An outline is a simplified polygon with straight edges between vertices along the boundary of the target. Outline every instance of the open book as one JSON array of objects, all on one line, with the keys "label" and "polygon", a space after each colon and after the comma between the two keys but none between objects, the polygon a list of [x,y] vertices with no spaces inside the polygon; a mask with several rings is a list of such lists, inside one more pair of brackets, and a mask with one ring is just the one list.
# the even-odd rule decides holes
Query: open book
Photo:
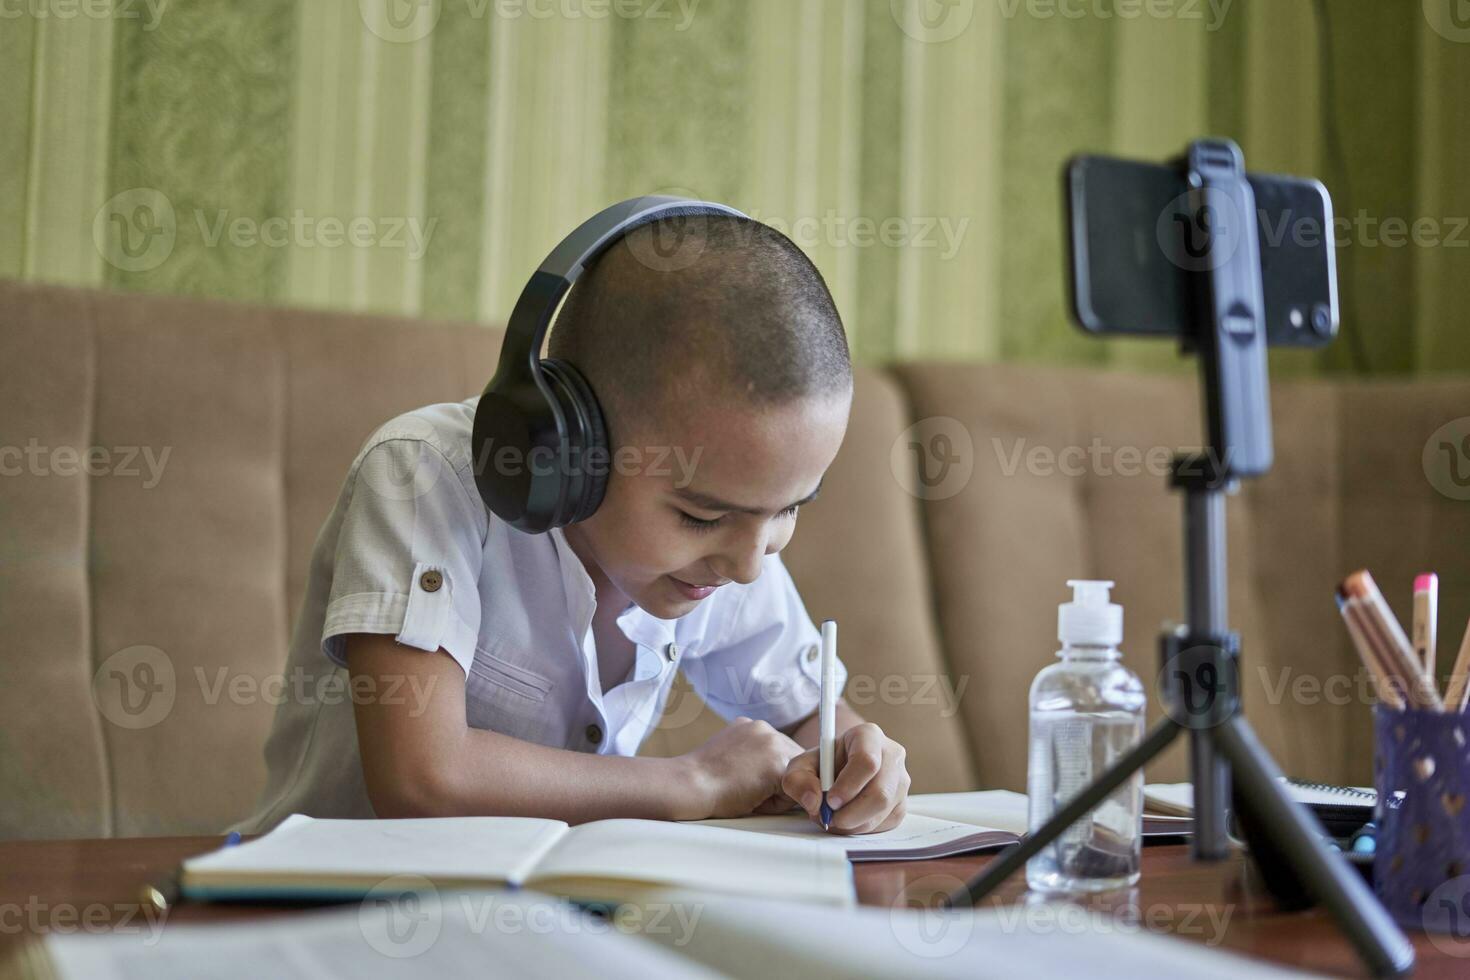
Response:
[{"label": "open book", "polygon": [[646,930],[645,937],[719,973],[743,980],[768,980],[772,977],[840,977],[858,980],[922,977],[926,980],[1027,977],[1086,978],[1090,980],[1136,980],[1148,977],[1186,977],[1195,980],[1288,980],[1305,974],[1211,948],[1224,941],[1230,906],[1208,906],[1193,926],[1197,938],[1187,940],[1151,933],[1171,925],[1161,919],[1146,928],[1121,909],[1106,913],[1062,900],[1026,901],[1008,907],[944,910],[908,904],[926,895],[923,883],[891,905],[840,910],[818,906],[671,890],[651,896],[646,921],[666,909],[698,909],[701,915],[677,917],[689,928]]},{"label": "open book", "polygon": [[158,928],[102,934],[51,932],[0,951],[0,977],[33,980],[257,980],[314,980],[321,977],[433,978],[479,975],[549,978],[595,976],[600,980],[642,980],[670,975],[695,980],[839,976],[856,980],[923,977],[927,980],[973,980],[978,977],[1046,976],[1128,980],[1144,977],[1188,977],[1192,980],[1261,980],[1303,975],[1209,948],[1223,939],[1229,906],[1189,914],[1204,943],[1154,935],[1128,919],[1074,906],[1070,914],[1034,901],[995,909],[939,910],[906,906],[846,908],[677,889],[651,892],[609,923],[543,894],[525,890],[434,894],[220,924],[157,923]]},{"label": "open book", "polygon": [[[489,976],[552,980],[595,976],[600,980],[643,980],[663,976],[708,980],[722,977],[673,950],[638,936],[630,916],[613,924],[555,898],[529,890],[498,890],[413,895],[260,919],[208,924],[157,920],[155,928],[121,928],[112,932],[49,932],[0,950],[0,978],[7,980],[241,980],[318,980],[333,977],[441,980],[447,977]],[[657,911],[657,931],[673,929],[687,936],[699,908]]]},{"label": "open book", "polygon": [[185,860],[178,884],[186,898],[206,900],[352,900],[394,889],[393,879],[403,875],[403,891],[428,883],[438,889],[531,885],[542,891],[586,900],[629,901],[653,887],[676,886],[847,906],[855,902],[851,871],[841,845],[829,840],[795,840],[673,822],[635,819],[601,820],[573,827],[559,820],[517,817],[486,817],[368,820],[317,819],[297,814],[260,839]]},{"label": "open book", "polygon": [[[851,861],[924,860],[998,848],[1016,843],[1029,827],[1026,795],[1002,790],[939,794],[919,794],[908,796],[905,818],[898,827],[880,833],[859,835],[834,835],[823,831],[802,810],[786,814],[694,821],[690,825],[715,827],[788,837],[840,841]],[[1144,836],[1169,836],[1189,833],[1192,823],[1189,817],[1145,815]]]}]

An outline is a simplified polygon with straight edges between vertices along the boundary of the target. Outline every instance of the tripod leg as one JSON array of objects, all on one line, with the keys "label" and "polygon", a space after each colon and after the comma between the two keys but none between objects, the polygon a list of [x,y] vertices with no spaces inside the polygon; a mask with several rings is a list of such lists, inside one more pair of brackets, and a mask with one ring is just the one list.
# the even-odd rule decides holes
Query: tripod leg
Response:
[{"label": "tripod leg", "polygon": [[1115,789],[1167,747],[1181,730],[1172,719],[1165,717],[1159,721],[1143,740],[1067,803],[1044,824],[996,857],[983,871],[968,883],[965,890],[949,896],[944,905],[954,907],[962,907],[974,904],[989,894],[1027,861],[1108,797]]},{"label": "tripod leg", "polygon": [[1239,715],[1211,730],[1216,747],[1229,763],[1239,797],[1256,823],[1278,838],[1279,849],[1306,890],[1327,909],[1375,976],[1403,976],[1412,970],[1415,956],[1413,947],[1357,873],[1344,860],[1331,854],[1313,831],[1313,819],[1306,809],[1291,799],[1280,781],[1281,773],[1244,718]]}]

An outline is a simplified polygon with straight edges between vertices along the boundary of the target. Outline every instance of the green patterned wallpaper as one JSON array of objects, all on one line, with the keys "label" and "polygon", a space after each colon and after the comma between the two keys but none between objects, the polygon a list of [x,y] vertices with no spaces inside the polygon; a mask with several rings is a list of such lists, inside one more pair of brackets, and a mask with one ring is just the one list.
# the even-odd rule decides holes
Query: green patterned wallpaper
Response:
[{"label": "green patterned wallpaper", "polygon": [[[540,256],[579,218],[616,198],[665,189],[725,200],[791,233],[827,275],[860,359],[999,358],[1174,368],[1179,360],[1167,343],[1098,344],[1076,334],[1064,317],[1058,166],[1078,149],[1159,158],[1203,131],[1237,138],[1255,169],[1319,174],[1335,191],[1340,215],[1362,216],[1341,253],[1345,339],[1327,352],[1278,357],[1285,371],[1354,370],[1393,373],[1470,369],[1470,339],[1459,320],[1468,292],[1470,190],[1460,178],[1470,145],[1463,107],[1470,84],[1470,35],[1448,0],[715,0],[26,0],[0,10],[0,276],[335,308],[499,321]],[[1430,231],[1434,240],[1393,244],[1392,220]]]}]

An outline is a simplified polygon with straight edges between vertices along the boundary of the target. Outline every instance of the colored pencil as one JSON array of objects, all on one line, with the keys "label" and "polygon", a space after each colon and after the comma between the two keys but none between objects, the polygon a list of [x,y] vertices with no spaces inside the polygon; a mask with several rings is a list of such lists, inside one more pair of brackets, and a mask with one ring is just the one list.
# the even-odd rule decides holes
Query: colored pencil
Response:
[{"label": "colored pencil", "polygon": [[1364,633],[1372,640],[1390,675],[1397,675],[1406,686],[1405,697],[1411,707],[1443,711],[1443,703],[1431,679],[1424,673],[1423,664],[1417,659],[1401,625],[1388,606],[1368,570],[1360,570],[1346,577],[1339,589],[1345,596],[1362,604],[1366,615],[1361,621],[1365,626]]}]

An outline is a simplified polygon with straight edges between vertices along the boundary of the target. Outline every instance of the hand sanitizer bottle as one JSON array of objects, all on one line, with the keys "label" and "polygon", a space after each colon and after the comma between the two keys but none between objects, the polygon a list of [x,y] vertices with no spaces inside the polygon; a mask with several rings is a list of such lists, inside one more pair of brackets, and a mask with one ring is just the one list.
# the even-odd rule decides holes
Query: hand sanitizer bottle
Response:
[{"label": "hand sanitizer bottle", "polygon": [[[1060,661],[1040,671],[1030,689],[1029,828],[1035,831],[1070,799],[1143,739],[1147,695],[1138,677],[1121,664],[1122,607],[1109,601],[1110,581],[1072,580],[1073,601],[1059,606]],[[1047,892],[1092,892],[1130,886],[1139,879],[1144,776],[1140,770],[1121,785],[1110,796],[1027,862],[1027,879],[1031,889]]]}]

